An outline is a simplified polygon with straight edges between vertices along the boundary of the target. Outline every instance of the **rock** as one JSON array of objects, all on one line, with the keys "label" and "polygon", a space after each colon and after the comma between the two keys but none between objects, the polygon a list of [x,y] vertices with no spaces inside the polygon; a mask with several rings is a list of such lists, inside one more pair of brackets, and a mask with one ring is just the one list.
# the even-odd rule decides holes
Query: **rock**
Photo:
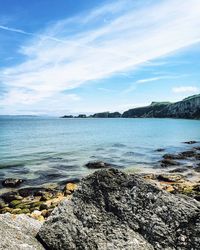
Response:
[{"label": "rock", "polygon": [[200,173],[200,164],[199,166],[197,166],[193,169],[197,172]]},{"label": "rock", "polygon": [[23,214],[24,215],[13,215],[6,213],[8,214],[4,214],[0,215],[0,249],[17,250],[15,249],[24,250],[41,250],[45,249],[43,247],[35,237],[41,226],[41,223]]},{"label": "rock", "polygon": [[154,151],[156,152],[162,152],[166,150],[162,148],[161,148],[159,148]]},{"label": "rock", "polygon": [[167,160],[180,160],[184,159],[184,156],[179,154],[167,154],[163,155],[163,158]]},{"label": "rock", "polygon": [[16,200],[12,200],[14,201],[10,202],[9,206],[13,208],[22,203],[20,202],[22,201]]},{"label": "rock", "polygon": [[65,191],[69,191],[72,192],[77,188],[77,184],[73,183],[67,183],[65,187]]},{"label": "rock", "polygon": [[172,166],[176,166],[180,165],[180,163],[176,161],[169,159],[165,159],[161,161],[161,166],[163,167]]},{"label": "rock", "polygon": [[43,211],[41,211],[36,210],[32,212],[30,216],[33,218],[42,222],[45,220],[43,215],[42,212]]},{"label": "rock", "polygon": [[16,187],[20,185],[24,180],[20,179],[8,178],[2,181],[2,185],[6,187]]},{"label": "rock", "polygon": [[39,208],[39,210],[41,210],[48,209],[48,205],[44,203],[42,203]]},{"label": "rock", "polygon": [[176,182],[182,179],[183,178],[177,175],[165,175],[161,174],[157,176],[157,180],[165,182]]},{"label": "rock", "polygon": [[181,168],[176,168],[174,169],[169,171],[169,173],[182,173],[187,171],[187,168],[183,168],[185,167]]},{"label": "rock", "polygon": [[59,250],[60,249],[97,249],[101,250],[108,249],[135,249],[139,250],[162,249],[176,249],[180,250],[193,249],[200,249],[200,203],[191,198],[184,196],[176,196],[160,189],[143,179],[137,175],[129,175],[114,169],[103,169],[83,179],[77,190],[75,191],[71,200],[62,202],[43,225],[38,233],[38,237],[43,244],[49,249]]},{"label": "rock", "polygon": [[20,196],[19,195],[15,190],[14,192],[10,192],[4,193],[1,195],[1,198],[6,202],[11,202],[13,200],[21,200],[24,198]]},{"label": "rock", "polygon": [[93,161],[95,162],[90,162],[85,165],[86,167],[90,169],[94,169],[107,168],[112,167],[112,165],[101,161]]},{"label": "rock", "polygon": [[183,158],[187,158],[194,157],[196,154],[196,152],[192,150],[188,151],[185,151],[181,153],[180,152],[180,156],[183,156]]},{"label": "rock", "polygon": [[196,141],[187,141],[183,143],[188,144],[190,144],[188,145],[199,143]]}]

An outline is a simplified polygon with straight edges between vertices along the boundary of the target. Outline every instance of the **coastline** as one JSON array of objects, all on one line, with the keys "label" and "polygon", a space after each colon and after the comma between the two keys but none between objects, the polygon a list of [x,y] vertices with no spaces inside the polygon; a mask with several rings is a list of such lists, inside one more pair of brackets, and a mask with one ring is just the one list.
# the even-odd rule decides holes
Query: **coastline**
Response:
[{"label": "coastline", "polygon": [[[166,154],[164,149],[155,149],[159,152],[162,152],[163,156],[161,161],[158,162],[159,166],[152,166],[152,168],[144,168],[136,169],[132,167],[121,170],[130,175],[134,174],[157,186],[159,188],[173,194],[178,194],[190,196],[200,202],[200,147],[198,142],[191,141],[186,143],[190,146],[186,151],[170,154]],[[43,222],[48,218],[53,210],[64,200],[70,200],[75,190],[79,184],[79,180],[67,181],[56,185],[48,184],[38,187],[26,187],[10,188],[9,191],[0,195],[0,213],[25,214],[33,218]],[[119,167],[102,162],[95,162],[88,163],[88,168],[90,168],[94,171],[105,168]]]}]

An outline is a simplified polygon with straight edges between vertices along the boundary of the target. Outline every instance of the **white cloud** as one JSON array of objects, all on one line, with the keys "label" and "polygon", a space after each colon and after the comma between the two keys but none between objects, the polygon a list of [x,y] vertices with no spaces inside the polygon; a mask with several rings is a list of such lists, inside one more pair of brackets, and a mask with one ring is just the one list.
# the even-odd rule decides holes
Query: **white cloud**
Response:
[{"label": "white cloud", "polygon": [[171,90],[175,93],[187,93],[189,94],[194,93],[198,93],[199,91],[199,89],[197,87],[193,86],[178,86],[180,87],[175,87]]},{"label": "white cloud", "polygon": [[154,78],[149,78],[137,80],[136,83],[144,83],[148,82],[157,81],[163,79],[163,77],[152,77]]},{"label": "white cloud", "polygon": [[[200,0],[174,0],[152,1],[152,5],[144,3],[136,5],[135,1],[122,0],[117,2],[110,3],[83,15],[57,22],[38,34],[34,34],[20,30],[3,26],[0,27],[6,30],[34,36],[22,46],[20,52],[27,58],[23,63],[10,68],[6,68],[0,72],[0,82],[7,86],[10,90],[2,102],[7,105],[25,104],[29,99],[29,103],[36,103],[47,98],[53,98],[59,93],[65,90],[73,89],[81,85],[91,81],[109,77],[115,74],[129,72],[139,65],[149,61],[176,51],[181,48],[194,44],[200,41]],[[106,17],[109,21],[103,22]],[[148,80],[158,80],[158,78],[151,79]]]}]

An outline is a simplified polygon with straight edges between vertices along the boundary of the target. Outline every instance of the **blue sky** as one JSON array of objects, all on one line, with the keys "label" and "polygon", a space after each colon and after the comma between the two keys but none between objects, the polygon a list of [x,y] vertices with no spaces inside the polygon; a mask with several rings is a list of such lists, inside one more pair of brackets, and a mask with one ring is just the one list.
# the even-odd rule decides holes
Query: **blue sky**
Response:
[{"label": "blue sky", "polygon": [[114,1],[80,0],[59,0],[55,1],[47,0],[35,1],[19,0],[0,0],[0,114],[44,114],[55,115],[98,112],[105,111],[122,111],[135,107],[147,105],[152,101],[178,101],[189,95],[200,93],[200,0],[121,0]]}]

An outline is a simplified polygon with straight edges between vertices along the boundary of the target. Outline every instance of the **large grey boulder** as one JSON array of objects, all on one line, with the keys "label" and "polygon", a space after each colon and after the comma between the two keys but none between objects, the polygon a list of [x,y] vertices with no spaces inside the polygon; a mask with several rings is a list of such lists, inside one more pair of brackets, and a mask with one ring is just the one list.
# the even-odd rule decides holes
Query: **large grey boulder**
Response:
[{"label": "large grey boulder", "polygon": [[51,217],[44,223],[39,232],[38,236],[48,249],[86,250],[98,249],[102,250],[127,249],[133,249],[138,250],[143,249],[147,250],[154,249],[191,249],[195,250],[200,249],[200,203],[190,198],[177,196],[166,192],[147,182],[137,175],[128,175],[117,170],[111,169],[105,169],[96,172],[83,180],[78,188],[75,192],[71,201],[64,201],[59,207],[55,209]]},{"label": "large grey boulder", "polygon": [[44,249],[42,245],[37,241],[36,236],[41,226],[41,223],[23,214],[21,215],[14,215],[7,213],[5,214],[1,214],[0,217],[0,249],[3,250],[7,249],[8,250],[42,250]]}]

